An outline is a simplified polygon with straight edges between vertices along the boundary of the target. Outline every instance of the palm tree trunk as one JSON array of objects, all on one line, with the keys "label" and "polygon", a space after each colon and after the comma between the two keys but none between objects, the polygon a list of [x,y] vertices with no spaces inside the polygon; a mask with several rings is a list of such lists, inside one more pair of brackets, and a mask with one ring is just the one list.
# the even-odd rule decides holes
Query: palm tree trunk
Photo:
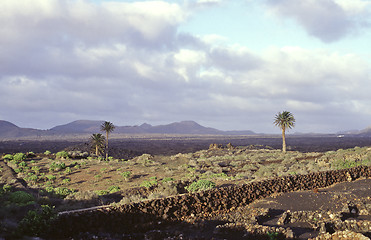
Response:
[{"label": "palm tree trunk", "polygon": [[98,145],[96,145],[96,156],[98,156],[98,149],[99,151]]},{"label": "palm tree trunk", "polygon": [[285,152],[286,152],[286,144],[285,133],[285,129],[283,126],[282,131],[282,142],[283,140],[282,147],[282,151]]},{"label": "palm tree trunk", "polygon": [[106,154],[106,161],[108,161],[108,130],[106,133],[106,152],[105,150]]}]

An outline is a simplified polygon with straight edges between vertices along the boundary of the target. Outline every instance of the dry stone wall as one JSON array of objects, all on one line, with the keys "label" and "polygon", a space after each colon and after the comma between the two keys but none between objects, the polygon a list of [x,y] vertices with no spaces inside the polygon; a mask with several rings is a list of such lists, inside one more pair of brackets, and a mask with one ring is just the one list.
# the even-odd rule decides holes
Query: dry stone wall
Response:
[{"label": "dry stone wall", "polygon": [[135,229],[136,231],[150,229],[152,225],[160,221],[181,221],[187,216],[199,214],[210,214],[214,212],[228,212],[240,206],[246,205],[257,199],[264,198],[274,193],[307,190],[326,187],[336,183],[371,177],[371,167],[361,166],[355,168],[299,175],[295,175],[255,182],[239,186],[233,186],[214,189],[207,191],[190,194],[185,194],[159,199],[124,205],[106,206],[83,210],[60,213],[54,229],[52,233],[62,237],[73,235],[78,232],[100,232],[98,231],[129,233]]}]

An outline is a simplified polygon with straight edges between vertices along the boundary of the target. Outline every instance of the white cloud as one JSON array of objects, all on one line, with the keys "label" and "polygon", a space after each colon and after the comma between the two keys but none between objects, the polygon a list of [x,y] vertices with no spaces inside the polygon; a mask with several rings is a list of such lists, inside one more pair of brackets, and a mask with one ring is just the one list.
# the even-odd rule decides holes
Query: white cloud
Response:
[{"label": "white cloud", "polygon": [[[183,5],[158,1],[151,1],[131,3],[109,2],[105,1],[100,4],[95,4],[88,1],[29,1],[25,0],[11,1],[0,1],[0,82],[2,93],[0,97],[0,116],[21,126],[38,127],[52,127],[51,121],[61,124],[78,119],[103,119],[108,117],[118,125],[179,121],[189,119],[201,122],[209,122],[222,129],[251,129],[258,132],[273,132],[272,119],[275,113],[283,109],[293,111],[302,121],[297,131],[328,131],[329,127],[341,129],[350,115],[356,114],[363,124],[371,114],[366,108],[371,104],[368,89],[370,78],[370,64],[360,56],[322,49],[313,49],[294,46],[268,48],[260,54],[247,47],[235,44],[228,45],[227,37],[216,35],[197,36],[178,32],[178,25],[185,21],[191,12],[188,1]],[[284,9],[282,5],[269,4],[278,14],[295,17],[311,30],[313,18],[311,14],[317,7],[327,13],[328,9],[307,0]],[[364,11],[359,1],[346,7],[344,2],[333,11]],[[316,116],[332,119],[319,127],[312,125]],[[221,4],[221,1],[199,1],[198,4]],[[334,117],[343,119],[338,125],[334,124]],[[294,10],[299,10],[305,14],[299,17]],[[280,0],[281,4],[293,3],[288,0]]]},{"label": "white cloud", "polygon": [[293,0],[282,0],[278,1],[274,0],[266,0],[267,5],[272,13],[278,16],[292,18],[296,21],[311,35],[325,42],[333,42],[345,37],[356,32],[358,28],[367,26],[367,24],[363,24],[367,21],[369,15],[370,5],[368,2],[357,0],[304,0],[299,1]]},{"label": "white cloud", "polygon": [[369,12],[371,4],[371,2],[362,0],[334,0],[334,2],[341,6],[343,9],[345,11],[350,14],[354,15],[359,14],[363,14]]}]

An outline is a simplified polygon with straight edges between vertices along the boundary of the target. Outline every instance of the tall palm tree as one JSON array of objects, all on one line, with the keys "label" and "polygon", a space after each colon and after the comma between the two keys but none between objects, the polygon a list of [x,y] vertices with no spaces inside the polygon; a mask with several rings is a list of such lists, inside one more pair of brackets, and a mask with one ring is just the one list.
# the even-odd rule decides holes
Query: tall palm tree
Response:
[{"label": "tall palm tree", "polygon": [[95,153],[98,157],[98,155],[100,151],[104,146],[105,142],[105,137],[100,133],[96,134],[92,134],[92,135],[90,139],[93,146],[94,148],[95,146]]},{"label": "tall palm tree", "polygon": [[282,131],[282,141],[283,139],[282,150],[284,152],[286,152],[286,140],[285,135],[286,129],[290,129],[294,127],[295,123],[295,119],[292,113],[287,111],[282,111],[284,112],[280,112],[275,115],[274,124],[275,125],[279,127]]},{"label": "tall palm tree", "polygon": [[106,154],[106,162],[108,159],[108,143],[109,133],[113,132],[115,128],[115,127],[112,122],[104,121],[106,122],[102,123],[101,127],[101,131],[107,132],[106,133],[106,152],[105,150]]}]

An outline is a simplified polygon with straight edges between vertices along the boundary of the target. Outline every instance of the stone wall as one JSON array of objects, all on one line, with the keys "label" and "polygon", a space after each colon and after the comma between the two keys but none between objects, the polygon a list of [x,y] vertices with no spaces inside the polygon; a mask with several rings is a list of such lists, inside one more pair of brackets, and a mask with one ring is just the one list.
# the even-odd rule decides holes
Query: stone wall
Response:
[{"label": "stone wall", "polygon": [[359,178],[367,178],[371,177],[371,167],[361,166],[355,168],[299,175],[295,175],[255,182],[239,186],[233,186],[214,189],[207,191],[190,194],[183,194],[161,199],[150,200],[132,204],[112,206],[106,206],[83,210],[60,213],[54,229],[52,233],[62,237],[71,236],[78,232],[96,232],[101,231],[129,233],[135,229],[137,231],[150,229],[152,225],[159,221],[182,221],[185,216],[189,216],[195,214],[209,214],[215,212],[228,212],[240,206],[246,205],[257,199],[264,198],[274,193],[307,190],[326,187],[336,183],[355,180]]}]

